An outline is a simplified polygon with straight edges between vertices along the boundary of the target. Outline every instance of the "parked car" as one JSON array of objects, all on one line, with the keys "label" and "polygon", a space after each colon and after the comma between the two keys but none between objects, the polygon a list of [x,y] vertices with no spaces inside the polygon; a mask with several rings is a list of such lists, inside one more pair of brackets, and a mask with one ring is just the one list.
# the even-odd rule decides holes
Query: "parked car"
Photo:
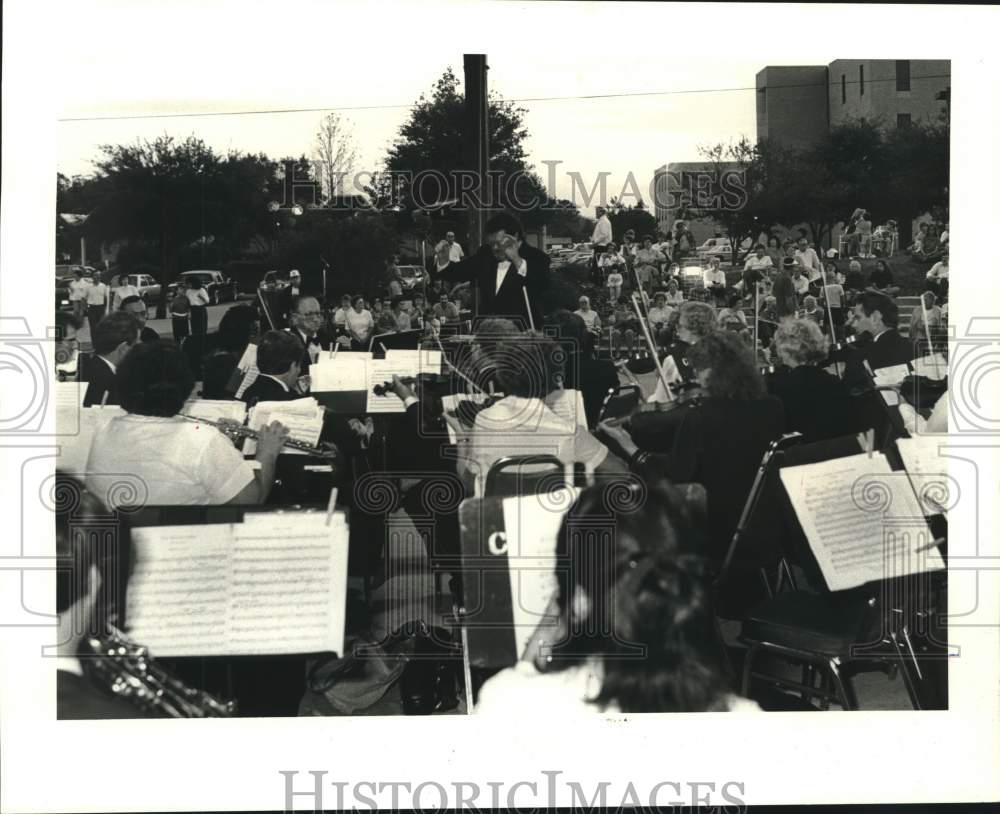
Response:
[{"label": "parked car", "polygon": [[[193,270],[182,272],[179,276],[181,280],[188,281],[194,278],[200,279],[209,296],[210,304],[218,304],[225,301],[236,302],[238,294],[237,283],[217,270]],[[177,283],[171,283],[168,287],[168,297],[176,296]]]},{"label": "parked car", "polygon": [[425,289],[427,281],[427,274],[424,268],[418,265],[398,265],[397,268],[401,285],[404,291],[412,291],[418,289]]},{"label": "parked car", "polygon": [[272,270],[265,273],[259,284],[258,288],[262,291],[267,292],[280,291],[289,286],[290,282],[287,273],[283,274],[276,270]]},{"label": "parked car", "polygon": [[129,274],[124,277],[125,284],[134,286],[138,289],[139,295],[147,306],[153,305],[158,302],[161,292],[161,285],[157,282],[155,278],[148,274]]},{"label": "parked car", "polygon": [[[717,257],[722,261],[730,261],[732,257],[732,244],[729,237],[714,237],[708,239],[696,250],[699,258],[706,260],[712,257]],[[753,245],[753,241],[747,237],[739,246],[737,261],[743,258]]]}]

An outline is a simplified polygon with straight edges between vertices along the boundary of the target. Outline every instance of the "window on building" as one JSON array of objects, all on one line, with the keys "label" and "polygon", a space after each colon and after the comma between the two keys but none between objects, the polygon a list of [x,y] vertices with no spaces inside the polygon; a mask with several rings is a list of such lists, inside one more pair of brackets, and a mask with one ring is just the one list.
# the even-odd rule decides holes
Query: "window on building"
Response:
[{"label": "window on building", "polygon": [[847,95],[846,86],[846,75],[842,73],[841,82],[841,87],[842,105],[846,104]]},{"label": "window on building", "polygon": [[767,113],[767,107],[766,103],[767,99],[766,92],[766,87],[761,87],[758,91],[759,108],[761,113]]},{"label": "window on building", "polygon": [[907,113],[897,113],[897,128],[902,128],[909,127],[912,121],[911,114]]},{"label": "window on building", "polygon": [[896,72],[896,91],[910,91],[911,87],[910,82],[910,60],[895,60]]},{"label": "window on building", "polygon": [[865,89],[864,74],[864,66],[859,64],[859,87],[860,91],[859,95],[863,97]]}]

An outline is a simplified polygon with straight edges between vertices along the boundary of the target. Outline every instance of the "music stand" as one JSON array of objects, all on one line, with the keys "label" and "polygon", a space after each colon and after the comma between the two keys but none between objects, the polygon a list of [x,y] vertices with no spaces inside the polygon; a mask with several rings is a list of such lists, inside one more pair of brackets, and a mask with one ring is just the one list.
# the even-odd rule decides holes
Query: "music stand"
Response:
[{"label": "music stand", "polygon": [[369,350],[374,354],[379,354],[389,350],[418,350],[424,332],[420,328],[407,331],[373,335],[369,344]]}]

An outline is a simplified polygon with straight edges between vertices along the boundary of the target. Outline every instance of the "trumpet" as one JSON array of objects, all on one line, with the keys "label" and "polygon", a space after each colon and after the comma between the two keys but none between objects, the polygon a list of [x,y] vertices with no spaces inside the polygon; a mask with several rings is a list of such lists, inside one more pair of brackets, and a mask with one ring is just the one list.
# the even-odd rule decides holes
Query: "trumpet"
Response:
[{"label": "trumpet", "polygon": [[[259,440],[259,432],[244,425],[240,425],[223,422],[217,422],[193,416],[184,415],[184,419],[214,427],[232,440],[246,439]],[[284,446],[303,452],[311,456],[330,459],[338,457],[337,449],[332,446],[317,446],[297,439],[289,438],[284,441]]]}]

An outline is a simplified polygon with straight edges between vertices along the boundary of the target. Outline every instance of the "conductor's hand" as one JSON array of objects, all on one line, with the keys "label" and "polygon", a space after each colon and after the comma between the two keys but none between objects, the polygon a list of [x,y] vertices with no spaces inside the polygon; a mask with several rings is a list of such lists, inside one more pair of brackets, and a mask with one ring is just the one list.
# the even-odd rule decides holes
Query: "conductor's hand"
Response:
[{"label": "conductor's hand", "polygon": [[258,436],[256,458],[259,460],[276,458],[289,436],[289,430],[284,425],[277,421],[272,421],[271,423],[261,428]]},{"label": "conductor's hand", "polygon": [[405,402],[408,398],[415,397],[414,391],[400,379],[400,377],[394,374],[392,378],[392,392],[401,400]]},{"label": "conductor's hand", "polygon": [[516,269],[520,265],[521,259],[519,252],[519,242],[516,237],[507,234],[503,239],[502,245],[506,259],[511,262],[512,266]]}]

